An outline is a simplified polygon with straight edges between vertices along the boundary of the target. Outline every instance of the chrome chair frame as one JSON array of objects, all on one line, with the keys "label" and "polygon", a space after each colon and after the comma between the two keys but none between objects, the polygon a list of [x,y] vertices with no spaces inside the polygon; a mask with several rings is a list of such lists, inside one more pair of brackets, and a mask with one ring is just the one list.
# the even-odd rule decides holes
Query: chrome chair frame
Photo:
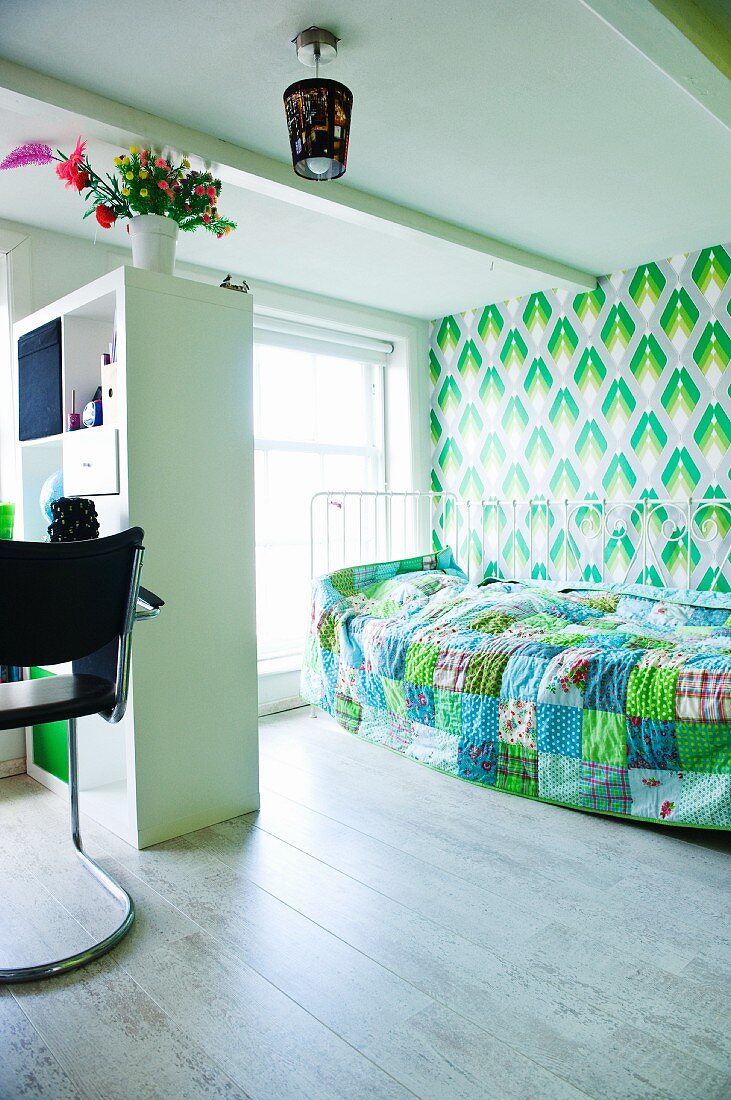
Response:
[{"label": "chrome chair frame", "polygon": [[[129,931],[135,919],[135,905],[129,893],[84,850],[80,829],[77,719],[71,718],[68,723],[69,793],[71,836],[76,853],[85,868],[123,909],[122,920],[108,936],[71,955],[41,964],[15,968],[0,968],[0,983],[25,983],[64,974],[79,968],[107,953],[119,943]],[[160,614],[159,606],[153,606],[140,599],[139,592],[144,549],[139,547],[134,552],[131,580],[123,627],[120,635],[115,684],[115,703],[110,710],[99,712],[108,723],[117,723],[123,718],[127,706],[131,661],[131,638],[134,621],[154,619]]]}]

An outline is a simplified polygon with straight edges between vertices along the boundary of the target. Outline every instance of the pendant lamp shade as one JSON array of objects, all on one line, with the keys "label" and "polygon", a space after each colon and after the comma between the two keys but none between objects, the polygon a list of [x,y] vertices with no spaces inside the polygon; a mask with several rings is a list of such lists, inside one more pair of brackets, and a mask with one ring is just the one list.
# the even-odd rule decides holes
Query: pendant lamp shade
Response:
[{"label": "pendant lamp shade", "polygon": [[318,77],[293,83],[284,93],[284,103],[294,171],[306,179],[322,181],[339,178],[346,172],[348,144],[353,97],[351,91],[340,82]]}]

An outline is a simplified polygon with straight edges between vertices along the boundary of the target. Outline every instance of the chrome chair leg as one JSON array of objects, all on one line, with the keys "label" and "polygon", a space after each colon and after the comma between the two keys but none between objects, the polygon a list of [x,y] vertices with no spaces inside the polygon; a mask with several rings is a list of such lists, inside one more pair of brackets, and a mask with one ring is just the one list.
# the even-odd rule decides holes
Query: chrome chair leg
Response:
[{"label": "chrome chair leg", "polygon": [[83,966],[114,948],[131,928],[135,917],[134,903],[129,894],[97,863],[84,851],[80,834],[79,811],[79,785],[76,719],[70,719],[68,725],[69,783],[70,815],[72,840],[78,856],[85,867],[113,898],[123,907],[124,913],[122,920],[113,932],[104,939],[93,944],[81,951],[58,960],[32,966],[17,968],[0,968],[0,983],[18,983],[38,980],[69,972]]}]

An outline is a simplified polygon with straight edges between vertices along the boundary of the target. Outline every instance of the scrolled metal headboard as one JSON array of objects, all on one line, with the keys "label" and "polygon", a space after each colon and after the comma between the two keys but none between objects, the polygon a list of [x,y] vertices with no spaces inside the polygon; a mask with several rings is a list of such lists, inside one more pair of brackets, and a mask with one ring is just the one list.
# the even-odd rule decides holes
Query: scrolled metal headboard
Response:
[{"label": "scrolled metal headboard", "polygon": [[319,492],[311,500],[311,571],[313,576],[339,567],[424,553],[450,545],[458,563],[473,580],[488,576],[522,579],[640,583],[707,590],[731,590],[731,501],[727,498],[672,499],[642,498],[615,500],[597,499],[461,500],[453,493],[346,491]]}]

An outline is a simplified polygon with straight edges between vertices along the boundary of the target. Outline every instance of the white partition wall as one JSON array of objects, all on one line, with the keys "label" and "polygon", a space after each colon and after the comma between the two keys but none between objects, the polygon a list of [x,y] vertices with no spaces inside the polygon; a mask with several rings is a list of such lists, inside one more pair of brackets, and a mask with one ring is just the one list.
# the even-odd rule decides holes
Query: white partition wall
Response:
[{"label": "white partition wall", "polygon": [[[252,398],[252,298],[195,282],[122,267],[17,324],[15,338],[61,316],[63,357],[62,382],[64,412],[70,409],[71,389],[77,389],[77,409],[102,382],[100,360],[116,328],[116,376],[113,396],[105,392],[105,426],[18,444],[20,537],[40,539],[46,531],[37,500],[44,478],[61,465],[73,494],[94,497],[103,535],[137,524],[146,529],[143,583],[167,601],[159,620],[135,628],[132,685],[128,715],[116,728],[95,717],[79,721],[82,810],[139,848],[258,808],[257,703],[254,580]],[[55,790],[65,786],[40,750],[39,734],[28,730],[28,772]]]}]

